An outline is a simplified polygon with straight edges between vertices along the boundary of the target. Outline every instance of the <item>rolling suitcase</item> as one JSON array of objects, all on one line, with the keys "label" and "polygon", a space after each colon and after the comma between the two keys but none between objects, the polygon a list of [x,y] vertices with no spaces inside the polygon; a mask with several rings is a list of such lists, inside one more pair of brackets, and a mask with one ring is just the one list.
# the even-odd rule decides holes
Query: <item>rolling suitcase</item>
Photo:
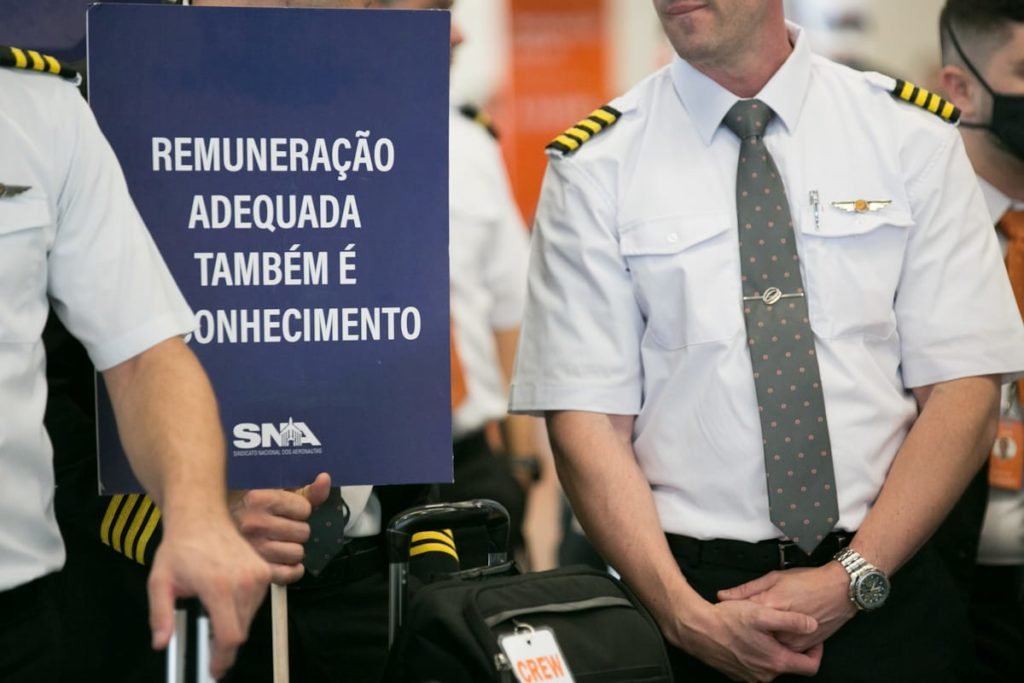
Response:
[{"label": "rolling suitcase", "polygon": [[[508,518],[499,504],[485,500],[417,507],[395,518],[387,530],[392,577],[392,646],[384,683],[480,683],[486,681],[532,683],[536,681],[671,683],[672,675],[662,635],[650,615],[627,588],[610,574],[586,567],[567,567],[545,572],[519,574],[505,556]],[[472,527],[484,526],[491,546],[487,566],[462,570],[444,579],[428,584],[409,597],[402,579],[412,534],[427,529]]]}]

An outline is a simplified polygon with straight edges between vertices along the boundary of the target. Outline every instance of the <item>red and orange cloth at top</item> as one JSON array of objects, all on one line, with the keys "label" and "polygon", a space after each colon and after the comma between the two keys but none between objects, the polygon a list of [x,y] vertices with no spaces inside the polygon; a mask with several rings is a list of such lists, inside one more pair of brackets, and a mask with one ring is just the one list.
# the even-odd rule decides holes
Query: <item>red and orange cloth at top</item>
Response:
[{"label": "red and orange cloth at top", "polygon": [[[997,227],[1007,238],[1006,266],[1011,286],[1020,312],[1024,317],[1024,211],[1009,211],[997,222]],[[1018,380],[1018,396],[1024,397],[1024,380]]]}]

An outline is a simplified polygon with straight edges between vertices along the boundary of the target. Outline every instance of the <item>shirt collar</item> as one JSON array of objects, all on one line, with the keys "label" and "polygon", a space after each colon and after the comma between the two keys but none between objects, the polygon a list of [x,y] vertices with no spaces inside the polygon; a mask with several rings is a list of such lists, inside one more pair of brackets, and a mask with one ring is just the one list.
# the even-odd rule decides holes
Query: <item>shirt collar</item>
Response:
[{"label": "shirt collar", "polygon": [[[792,130],[798,123],[810,82],[812,54],[804,31],[795,24],[787,22],[787,27],[794,49],[787,59],[756,97],[770,106],[787,130]],[[677,55],[671,64],[671,74],[677,95],[695,123],[699,134],[708,146],[712,140],[728,110],[741,99],[696,69]]]}]

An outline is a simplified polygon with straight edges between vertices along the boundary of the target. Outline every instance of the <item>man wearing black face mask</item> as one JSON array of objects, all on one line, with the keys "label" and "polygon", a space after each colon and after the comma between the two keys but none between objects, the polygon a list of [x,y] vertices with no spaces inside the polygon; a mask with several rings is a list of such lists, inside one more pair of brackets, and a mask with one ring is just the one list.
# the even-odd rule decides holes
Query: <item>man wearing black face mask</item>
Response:
[{"label": "man wearing black face mask", "polygon": [[[980,120],[969,119],[965,116],[960,125],[965,128],[987,131],[1001,151],[1018,164],[1017,173],[1021,172],[1020,165],[1024,164],[1024,78],[1021,74],[1020,25],[1024,20],[1024,4],[1018,0],[998,0],[964,1],[950,0],[943,13],[942,32],[944,64],[966,68],[970,76],[952,71],[944,72],[943,78],[947,86],[953,85],[972,100],[974,113],[980,114]],[[971,47],[978,47],[973,59],[968,56]],[[972,136],[966,135],[965,142],[970,150]],[[974,88],[980,88],[984,92],[970,92]]]},{"label": "man wearing black face mask", "polygon": [[[947,0],[940,22],[943,60],[942,81],[948,98],[962,110],[961,128],[967,152],[976,171],[1006,257],[1008,273],[1019,305],[1024,312],[1024,67],[1024,0]],[[1018,384],[1003,386],[1000,436],[993,450],[989,477],[975,481],[936,538],[969,599],[977,649],[976,681],[1022,680],[1024,676],[1024,493],[1020,484],[1024,468],[1024,428],[1021,421],[1022,386]]]}]

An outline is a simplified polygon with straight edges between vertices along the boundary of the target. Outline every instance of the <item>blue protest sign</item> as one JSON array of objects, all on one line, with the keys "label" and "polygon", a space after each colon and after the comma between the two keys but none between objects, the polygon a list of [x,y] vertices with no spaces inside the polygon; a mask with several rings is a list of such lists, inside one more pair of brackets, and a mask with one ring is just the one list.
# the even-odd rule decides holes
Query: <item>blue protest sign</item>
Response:
[{"label": "blue protest sign", "polygon": [[[97,4],[88,13],[90,102],[124,169],[132,194],[159,248],[197,317],[190,343],[211,378],[219,400],[228,447],[230,486],[238,488],[296,486],[325,470],[342,484],[382,484],[450,481],[452,475],[448,328],[448,119],[449,17],[447,12],[207,8]],[[137,489],[119,447],[108,401],[101,396],[100,431],[101,486],[106,493]]]}]

